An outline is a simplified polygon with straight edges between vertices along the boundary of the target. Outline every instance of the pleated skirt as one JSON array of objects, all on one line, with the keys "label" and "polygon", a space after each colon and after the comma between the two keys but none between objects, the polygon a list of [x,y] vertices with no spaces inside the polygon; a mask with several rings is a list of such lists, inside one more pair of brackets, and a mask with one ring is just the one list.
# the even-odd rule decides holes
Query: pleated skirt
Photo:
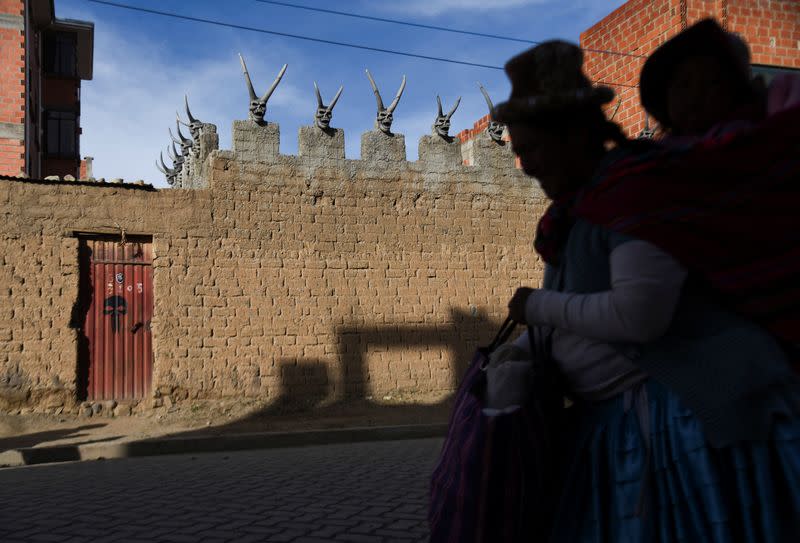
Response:
[{"label": "pleated skirt", "polygon": [[[800,420],[777,420],[768,441],[740,443],[726,448],[713,448],[706,442],[700,421],[665,387],[650,381],[641,386],[646,387],[646,421],[642,420],[642,410],[634,408],[620,396],[603,402],[575,405],[566,450],[570,451],[564,472],[564,485],[552,536],[553,542],[615,542],[691,542],[714,543],[745,542],[800,542]],[[647,436],[643,435],[642,427],[648,427]]]}]

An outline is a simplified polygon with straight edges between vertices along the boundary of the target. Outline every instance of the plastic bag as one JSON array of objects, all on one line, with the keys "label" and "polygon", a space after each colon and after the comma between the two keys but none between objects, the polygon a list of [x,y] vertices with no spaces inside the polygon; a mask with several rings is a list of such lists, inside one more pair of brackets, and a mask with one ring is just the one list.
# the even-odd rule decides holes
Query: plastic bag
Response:
[{"label": "plastic bag", "polygon": [[527,400],[529,392],[532,367],[531,355],[527,350],[512,344],[504,344],[491,354],[486,370],[487,382],[484,415],[493,415],[511,411],[523,405]]}]

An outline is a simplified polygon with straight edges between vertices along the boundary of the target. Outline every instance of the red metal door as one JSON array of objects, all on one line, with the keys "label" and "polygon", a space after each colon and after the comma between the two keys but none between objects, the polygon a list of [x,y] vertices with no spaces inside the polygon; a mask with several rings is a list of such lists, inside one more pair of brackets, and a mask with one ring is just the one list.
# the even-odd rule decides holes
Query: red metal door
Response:
[{"label": "red metal door", "polygon": [[143,398],[150,389],[152,373],[152,337],[150,328],[153,306],[152,267],[152,244],[145,242],[129,241],[123,244],[119,239],[100,238],[82,240],[89,248],[89,278],[92,296],[84,328],[88,343],[89,358],[87,399],[94,400]]}]

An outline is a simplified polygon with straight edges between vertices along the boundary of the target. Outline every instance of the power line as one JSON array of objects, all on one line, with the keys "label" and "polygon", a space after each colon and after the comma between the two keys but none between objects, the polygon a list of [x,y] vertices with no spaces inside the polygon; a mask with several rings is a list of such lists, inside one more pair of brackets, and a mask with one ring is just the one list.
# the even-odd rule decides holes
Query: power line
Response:
[{"label": "power line", "polygon": [[[490,65],[419,54],[336,41],[289,33],[257,28],[230,23],[145,8],[103,0],[86,0],[92,3],[139,12],[229,28],[298,39],[308,41],[351,48],[421,59],[496,70],[504,70],[499,66]],[[610,83],[603,81],[594,81],[598,83],[613,86],[619,86],[633,88],[638,86],[619,83]]]},{"label": "power line", "polygon": [[[538,45],[542,42],[512,37],[485,33],[424,24],[415,22],[371,16],[349,12],[339,11],[271,0],[254,0],[257,2],[291,8],[355,18],[401,25],[426,29],[474,36],[534,45]],[[624,56],[639,58],[645,58],[645,55],[625,52],[590,48],[581,48],[585,51],[590,52]]]},{"label": "power line", "polygon": [[318,38],[245,26],[167,12],[112,2],[104,0],[87,0],[90,2],[118,8],[158,15],[230,28],[304,40],[332,45],[365,50],[422,59],[489,69],[502,70],[502,67],[425,55],[361,45]]}]

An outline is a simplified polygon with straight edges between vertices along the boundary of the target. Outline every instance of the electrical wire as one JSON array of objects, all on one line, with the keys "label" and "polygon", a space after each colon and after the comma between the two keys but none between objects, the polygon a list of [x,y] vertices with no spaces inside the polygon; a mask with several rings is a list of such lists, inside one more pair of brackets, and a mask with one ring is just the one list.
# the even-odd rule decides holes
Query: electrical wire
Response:
[{"label": "electrical wire", "polygon": [[102,0],[86,0],[92,3],[179,19],[236,29],[298,39],[326,44],[410,57],[482,68],[502,70],[502,67],[484,64],[406,52],[369,46],[336,41],[252,27],[230,23],[150,9]]},{"label": "electrical wire", "polygon": [[[502,66],[497,66],[453,59],[394,50],[336,41],[289,33],[257,28],[214,20],[196,17],[113,2],[106,0],[86,0],[92,3],[139,12],[229,28],[298,39],[308,41],[357,49],[421,59],[474,67],[498,70],[503,70]],[[594,82],[596,83],[612,86],[635,88],[639,86],[620,83],[614,83],[598,80]]]},{"label": "electrical wire", "polygon": [[[296,9],[299,9],[348,17],[394,24],[433,30],[480,37],[535,45],[539,45],[542,42],[525,39],[479,32],[425,24],[408,21],[378,17],[354,13],[314,7],[273,0],[255,0],[256,2]],[[633,53],[591,48],[580,48],[583,50],[589,52],[632,57],[639,58],[645,58],[645,56]]]}]

